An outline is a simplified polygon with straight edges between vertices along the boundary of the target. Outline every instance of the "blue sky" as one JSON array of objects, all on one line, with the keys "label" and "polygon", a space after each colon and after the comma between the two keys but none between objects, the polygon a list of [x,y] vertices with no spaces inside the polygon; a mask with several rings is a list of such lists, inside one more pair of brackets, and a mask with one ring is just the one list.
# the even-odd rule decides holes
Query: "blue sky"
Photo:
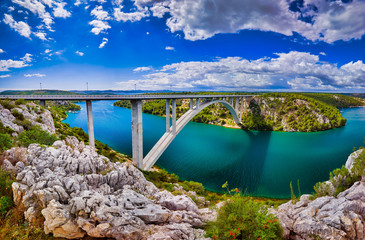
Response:
[{"label": "blue sky", "polygon": [[1,0],[0,7],[0,90],[15,89],[40,89],[40,82],[45,89],[85,90],[87,81],[90,89],[130,90],[135,88],[143,90],[153,90],[196,91],[200,90],[231,91],[292,91],[365,92],[365,0],[294,0],[109,0]]}]

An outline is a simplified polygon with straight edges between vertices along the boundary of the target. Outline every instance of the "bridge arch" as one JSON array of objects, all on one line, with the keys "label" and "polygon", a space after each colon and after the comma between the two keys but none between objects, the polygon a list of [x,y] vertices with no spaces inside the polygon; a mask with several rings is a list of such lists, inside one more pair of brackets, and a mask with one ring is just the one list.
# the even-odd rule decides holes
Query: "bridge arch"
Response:
[{"label": "bridge arch", "polygon": [[[176,132],[170,131],[166,132],[159,140],[144,158],[143,163],[142,170],[150,170],[170,144],[180,131],[199,113],[204,109],[209,106],[216,103],[220,103],[226,107],[230,112],[236,124],[239,125],[241,124],[239,111],[238,107],[235,107],[225,100],[221,100],[208,100],[189,110],[179,118],[176,122]],[[235,106],[238,106],[238,102],[237,101]],[[243,107],[243,103],[242,105],[241,109]]]}]

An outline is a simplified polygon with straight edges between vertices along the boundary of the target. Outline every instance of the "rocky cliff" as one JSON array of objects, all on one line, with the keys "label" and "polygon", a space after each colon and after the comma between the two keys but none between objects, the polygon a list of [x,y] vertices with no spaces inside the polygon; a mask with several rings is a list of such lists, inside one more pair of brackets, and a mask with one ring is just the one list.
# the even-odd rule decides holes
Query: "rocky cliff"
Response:
[{"label": "rocky cliff", "polygon": [[186,195],[175,196],[166,191],[161,191],[145,179],[142,173],[130,163],[112,163],[105,157],[98,155],[94,150],[80,142],[74,137],[70,137],[63,141],[57,141],[50,147],[42,147],[37,144],[32,144],[27,148],[13,148],[5,152],[3,169],[9,170],[15,174],[18,181],[12,184],[15,205],[25,210],[24,215],[29,222],[37,221],[44,218],[44,229],[46,233],[51,233],[55,236],[71,239],[77,239],[87,235],[94,237],[108,237],[118,239],[204,239],[204,231],[198,228],[208,220],[214,218],[215,213],[208,209],[198,209],[197,205]]},{"label": "rocky cliff", "polygon": [[252,130],[268,130],[294,132],[307,132],[320,131],[338,127],[345,125],[346,121],[342,116],[339,110],[335,107],[320,101],[299,94],[289,93],[268,93],[256,97],[251,101],[247,112],[242,120],[243,127]]},{"label": "rocky cliff", "polygon": [[[348,240],[356,240],[365,239],[365,181],[364,177],[361,181],[356,182],[348,189],[340,193],[336,196],[324,196],[311,200],[312,195],[302,195],[299,201],[295,203],[291,201],[280,206],[278,210],[272,210],[279,218],[284,230],[284,236],[288,239],[302,240],[307,239],[339,240],[337,239]],[[346,163],[346,166],[350,172],[354,162],[362,150],[359,150],[350,155]]]}]

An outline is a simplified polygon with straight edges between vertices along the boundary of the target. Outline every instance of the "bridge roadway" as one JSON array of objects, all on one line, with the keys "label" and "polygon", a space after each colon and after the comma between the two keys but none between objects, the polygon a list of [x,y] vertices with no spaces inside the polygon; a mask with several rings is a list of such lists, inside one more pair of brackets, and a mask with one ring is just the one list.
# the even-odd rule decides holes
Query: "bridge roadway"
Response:
[{"label": "bridge roadway", "polygon": [[[237,125],[241,124],[242,115],[245,113],[250,101],[253,99],[253,95],[185,95],[162,94],[160,95],[0,95],[0,99],[12,99],[39,100],[41,105],[46,107],[46,101],[60,101],[65,100],[86,101],[88,125],[89,145],[95,148],[94,129],[92,111],[92,101],[107,100],[127,100],[131,101],[132,124],[132,151],[133,163],[138,167],[144,170],[149,170],[155,163],[176,136],[189,121],[205,108],[212,104],[219,103],[226,107],[232,115],[234,120]],[[143,139],[142,110],[143,100],[166,99],[166,131],[164,134],[145,157],[143,157]],[[177,120],[176,107],[176,99],[190,99],[190,109]],[[172,122],[170,125],[170,118],[172,118]],[[172,111],[169,110],[171,106]]]}]

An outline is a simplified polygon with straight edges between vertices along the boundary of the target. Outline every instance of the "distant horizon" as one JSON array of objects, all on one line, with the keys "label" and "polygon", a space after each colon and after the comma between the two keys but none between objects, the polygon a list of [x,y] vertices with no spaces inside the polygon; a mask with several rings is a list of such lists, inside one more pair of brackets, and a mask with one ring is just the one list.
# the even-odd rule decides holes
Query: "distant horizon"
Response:
[{"label": "distant horizon", "polygon": [[156,92],[154,93],[165,92],[173,93],[188,92],[217,92],[238,93],[276,93],[274,92],[283,93],[316,93],[337,94],[365,94],[365,90],[364,92],[333,92],[327,91],[329,92],[323,91],[280,91],[276,90],[270,91],[228,91],[208,90],[198,90],[194,91],[188,90],[175,91],[167,90],[124,90],[102,89],[80,90],[70,89],[72,90],[54,89],[25,89],[21,90],[17,89],[18,90],[1,90],[0,92],[0,96],[2,92],[21,91],[54,91],[77,92],[124,92],[131,93],[136,92],[141,93]]}]

